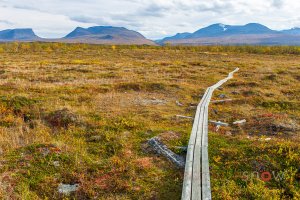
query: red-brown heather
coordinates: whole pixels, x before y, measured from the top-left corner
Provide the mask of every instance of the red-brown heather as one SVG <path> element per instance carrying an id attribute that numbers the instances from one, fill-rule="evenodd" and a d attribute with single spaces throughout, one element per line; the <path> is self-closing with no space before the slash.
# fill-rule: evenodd
<path id="1" fill-rule="evenodd" d="M 147 150 L 146 141 L 156 135 L 173 151 L 184 157 L 185 153 L 179 148 L 187 145 L 192 126 L 192 119 L 176 118 L 176 115 L 193 116 L 195 112 L 195 107 L 207 87 L 226 77 L 228 73 L 238 67 L 240 71 L 229 81 L 214 93 L 213 100 L 232 99 L 232 101 L 211 104 L 209 108 L 209 119 L 229 123 L 229 127 L 222 127 L 217 131 L 212 123 L 209 128 L 209 154 L 211 171 L 212 199 L 300 199 L 300 151 L 299 147 L 300 95 L 300 47 L 202 46 L 197 47 L 179 46 L 111 46 L 80 44 L 48 43 L 15 43 L 0 44 L 0 197 L 4 199 L 180 199 L 183 179 L 183 170 L 177 168 L 166 159 Z M 263 181 L 260 176 L 252 176 L 256 171 L 259 175 L 265 172 L 284 175 L 280 179 L 272 178 L 268 181 Z M 73 186 L 77 189 L 69 194 L 62 194 L 62 184 Z M 231 123 L 245 119 L 247 123 L 236 125 Z"/>

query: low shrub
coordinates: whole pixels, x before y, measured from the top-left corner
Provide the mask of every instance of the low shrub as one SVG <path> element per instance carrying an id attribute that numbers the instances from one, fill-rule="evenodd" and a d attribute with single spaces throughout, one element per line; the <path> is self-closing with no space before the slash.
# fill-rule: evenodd
<path id="1" fill-rule="evenodd" d="M 77 115 L 76 115 L 72 112 L 65 108 L 65 109 L 55 111 L 51 113 L 47 116 L 46 117 L 46 122 L 54 128 L 63 128 L 67 129 L 70 125 L 76 125 L 79 121 L 79 119 Z"/>

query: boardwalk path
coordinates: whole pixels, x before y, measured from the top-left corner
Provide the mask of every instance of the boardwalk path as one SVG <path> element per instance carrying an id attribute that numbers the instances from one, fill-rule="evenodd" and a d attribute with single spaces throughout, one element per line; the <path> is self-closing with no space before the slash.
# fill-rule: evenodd
<path id="1" fill-rule="evenodd" d="M 228 77 L 220 81 L 207 89 L 201 101 L 197 107 L 197 109 L 191 134 L 188 146 L 186 161 L 184 178 L 182 196 L 182 200 L 210 200 L 211 198 L 210 174 L 209 171 L 208 146 L 208 107 L 214 90 L 221 86 L 223 84 L 230 79 L 233 78 L 233 74 L 239 70 L 238 68 L 228 74 Z"/>

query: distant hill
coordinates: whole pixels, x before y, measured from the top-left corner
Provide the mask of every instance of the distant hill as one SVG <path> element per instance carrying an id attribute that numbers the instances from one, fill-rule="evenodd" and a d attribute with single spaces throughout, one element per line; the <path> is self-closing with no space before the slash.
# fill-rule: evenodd
<path id="1" fill-rule="evenodd" d="M 156 40 L 156 41 L 158 44 L 162 44 L 166 41 L 176 39 L 183 39 L 189 36 L 190 35 L 192 34 L 190 33 L 184 32 L 186 33 L 178 33 L 174 36 L 168 37 L 165 38 L 160 40 Z"/>
<path id="2" fill-rule="evenodd" d="M 23 41 L 34 41 L 55 42 L 78 43 L 103 44 L 126 44 L 130 45 L 132 44 L 141 45 L 145 44 L 146 45 L 157 45 L 152 41 L 147 39 L 141 34 L 135 31 L 129 30 L 125 28 L 121 27 L 103 26 L 98 26 L 92 27 L 86 29 L 79 27 L 73 31 L 63 38 L 53 39 L 46 39 L 38 37 L 33 31 L 32 29 L 12 29 L 0 31 L 0 42 Z"/>
<path id="3" fill-rule="evenodd" d="M 221 36 L 235 35 L 246 34 L 276 34 L 279 32 L 271 30 L 267 27 L 260 24 L 252 23 L 241 26 L 235 26 L 220 24 L 214 24 L 202 29 L 201 29 L 190 35 L 186 38 L 197 38 L 202 37 Z"/>
<path id="4" fill-rule="evenodd" d="M 265 26 L 257 23 L 251 23 L 241 26 L 236 26 L 221 24 L 214 24 L 204 28 L 200 29 L 193 33 L 185 33 L 184 37 L 178 37 L 178 33 L 174 36 L 165 38 L 159 41 L 163 44 L 167 43 L 175 45 L 213 45 L 217 44 L 222 45 L 238 45 L 242 44 L 259 45 L 300 45 L 300 29 L 293 29 L 282 31 L 278 31 L 272 30 Z"/>
<path id="5" fill-rule="evenodd" d="M 283 30 L 282 32 L 287 34 L 296 35 L 300 35 L 300 28 L 291 28 L 293 29 Z"/>
<path id="6" fill-rule="evenodd" d="M 34 41 L 42 39 L 40 38 L 34 33 L 32 29 L 10 29 L 6 30 L 0 31 L 0 41 Z"/>
<path id="7" fill-rule="evenodd" d="M 99 44 L 134 45 L 155 45 L 159 44 L 162 45 L 166 44 L 177 45 L 241 45 L 245 44 L 250 45 L 300 45 L 300 28 L 294 28 L 286 30 L 278 31 L 273 30 L 259 23 L 251 23 L 244 25 L 227 25 L 218 23 L 200 29 L 192 33 L 185 32 L 183 33 L 177 33 L 176 35 L 157 40 L 155 42 L 146 38 L 138 32 L 121 27 L 105 26 L 98 26 L 87 28 L 78 27 L 64 37 L 56 39 L 47 39 L 38 37 L 31 28 L 23 29 L 12 29 L 0 31 L 0 42 L 5 42 L 18 41 L 29 42 L 33 41 L 52 42 L 79 43 Z"/>
<path id="8" fill-rule="evenodd" d="M 123 27 L 102 26 L 98 26 L 94 27 L 91 27 L 86 29 L 84 28 L 78 27 L 73 31 L 59 41 L 74 42 L 88 43 L 105 44 L 139 44 L 154 45 L 156 44 L 152 41 L 147 39 L 141 34 L 135 31 L 129 30 Z"/>

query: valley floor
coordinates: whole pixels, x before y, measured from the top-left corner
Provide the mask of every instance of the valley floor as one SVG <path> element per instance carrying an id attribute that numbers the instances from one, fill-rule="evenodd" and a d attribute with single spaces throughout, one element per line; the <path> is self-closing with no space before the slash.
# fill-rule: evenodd
<path id="1" fill-rule="evenodd" d="M 75 44 L 12 43 L 0 45 L 0 198 L 5 199 L 173 199 L 180 199 L 183 177 L 183 170 L 177 168 L 167 160 L 149 151 L 146 143 L 148 139 L 157 136 L 173 151 L 184 156 L 184 152 L 177 148 L 187 145 L 193 122 L 189 119 L 177 118 L 175 115 L 194 116 L 196 106 L 207 87 L 222 79 L 232 70 L 239 66 L 240 71 L 220 89 L 215 92 L 212 100 L 233 99 L 231 102 L 210 104 L 209 119 L 229 123 L 229 127 L 222 127 L 217 131 L 212 123 L 209 128 L 209 151 L 213 199 L 300 199 L 300 102 L 300 48 L 277 47 L 167 47 L 107 46 Z M 62 194 L 62 184 L 73 186 L 77 190 L 68 194 Z M 239 125 L 232 125 L 234 121 L 246 119 L 246 123 Z"/>

